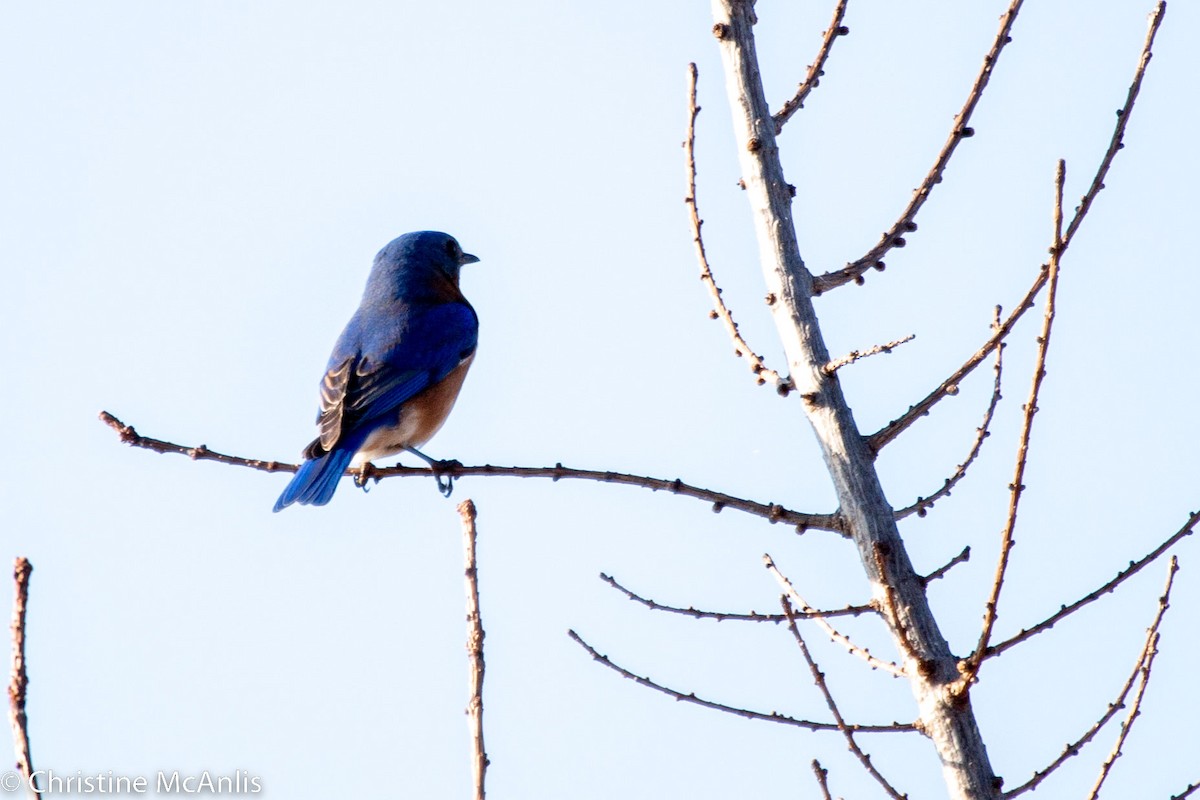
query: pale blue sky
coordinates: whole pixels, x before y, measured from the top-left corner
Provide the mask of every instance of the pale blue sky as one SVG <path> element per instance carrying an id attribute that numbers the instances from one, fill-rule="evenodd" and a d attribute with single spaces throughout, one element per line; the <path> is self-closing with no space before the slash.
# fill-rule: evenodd
<path id="1" fill-rule="evenodd" d="M 836 795 L 878 796 L 839 739 L 672 703 L 597 666 L 564 634 L 571 627 L 628 668 L 716 700 L 825 720 L 827 713 L 786 630 L 652 615 L 598 582 L 602 570 L 661 601 L 729 611 L 776 609 L 776 587 L 759 562 L 769 551 L 810 601 L 834 607 L 869 596 L 851 545 L 645 490 L 568 482 L 462 479 L 448 502 L 424 479 L 388 480 L 365 495 L 345 483 L 330 507 L 269 513 L 287 478 L 123 448 L 95 416 L 103 407 L 149 435 L 258 458 L 292 459 L 311 437 L 318 375 L 379 247 L 405 230 L 446 229 L 483 260 L 463 277 L 482 322 L 480 351 L 454 415 L 426 451 L 470 463 L 584 466 L 659 475 L 806 510 L 831 511 L 832 492 L 798 402 L 756 387 L 708 310 L 686 227 L 682 154 L 687 61 L 700 64 L 699 193 L 713 265 L 746 335 L 772 365 L 780 366 L 734 152 L 707 3 L 8 2 L 1 13 L 0 246 L 11 288 L 0 294 L 8 384 L 0 557 L 29 556 L 35 566 L 29 637 L 31 730 L 37 764 L 60 771 L 251 770 L 274 798 L 465 796 L 469 782 L 460 533 L 454 500 L 477 501 L 487 656 L 486 724 L 494 798 L 817 797 L 807 761 L 826 763 Z M 1007 635 L 1085 593 L 1177 528 L 1197 504 L 1195 193 L 1199 14 L 1192 3 L 1172 2 L 1123 152 L 1064 266 L 1058 320 L 998 635 Z M 1055 159 L 1068 159 L 1068 199 L 1081 195 L 1108 140 L 1144 35 L 1149 2 L 1028 2 L 965 143 L 908 241 L 863 288 L 843 287 L 817 303 L 832 351 L 840 353 L 916 333 L 913 344 L 842 372 L 861 428 L 880 427 L 954 369 L 985 338 L 993 304 L 1013 305 L 1046 255 Z M 853 1 L 824 81 L 781 138 L 805 257 L 814 272 L 838 267 L 872 246 L 925 174 L 994 34 L 1003 3 Z M 1133 664 L 1164 576 L 1164 563 L 1027 647 L 988 664 L 974 698 L 996 770 L 1015 786 L 1100 715 Z M 974 558 L 930 591 L 957 653 L 973 645 L 993 566 L 1037 324 L 1032 314 L 1008 348 L 1004 406 L 974 474 L 926 519 L 902 524 L 918 567 L 932 570 L 970 543 Z M 1194 779 L 1199 553 L 1189 540 L 1146 706 L 1107 796 L 1167 797 Z M 984 369 L 883 454 L 879 468 L 896 506 L 933 492 L 965 454 L 987 399 L 991 373 Z M 770 98 L 780 104 L 811 62 L 832 4 L 762 2 L 758 32 Z M 863 668 L 813 630 L 809 638 L 851 720 L 912 720 L 908 687 Z M 922 739 L 866 738 L 878 764 L 915 798 L 942 795 L 935 755 Z M 1042 788 L 1054 796 L 1081 796 L 1116 731 Z M 891 649 L 871 619 L 845 627 L 886 657 Z"/>

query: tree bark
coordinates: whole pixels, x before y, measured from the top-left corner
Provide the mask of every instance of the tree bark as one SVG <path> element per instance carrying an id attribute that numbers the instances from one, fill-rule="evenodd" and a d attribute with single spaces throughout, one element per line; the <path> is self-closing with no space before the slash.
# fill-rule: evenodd
<path id="1" fill-rule="evenodd" d="M 752 0 L 713 0 L 714 32 L 720 47 L 746 191 L 752 209 L 771 310 L 786 353 L 792 381 L 816 435 L 835 486 L 846 531 L 853 536 L 876 602 L 882 610 L 898 649 L 918 707 L 920 727 L 932 741 L 941 760 L 949 797 L 965 800 L 994 800 L 1001 793 L 970 703 L 968 688 L 959 686 L 958 660 L 951 652 L 930 609 L 922 582 L 913 568 L 897 529 L 893 510 L 880 485 L 873 458 L 847 404 L 836 374 L 826 374 L 822 369 L 830 360 L 812 303 L 812 277 L 800 256 L 791 209 L 794 188 L 785 180 L 778 152 L 774 123 L 764 95 L 753 36 L 755 16 Z"/>

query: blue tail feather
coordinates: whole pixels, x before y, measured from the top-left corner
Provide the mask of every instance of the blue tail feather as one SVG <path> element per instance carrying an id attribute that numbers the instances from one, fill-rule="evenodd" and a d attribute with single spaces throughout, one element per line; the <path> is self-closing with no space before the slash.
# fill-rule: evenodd
<path id="1" fill-rule="evenodd" d="M 338 448 L 316 459 L 306 461 L 298 470 L 275 504 L 273 511 L 278 512 L 294 503 L 317 505 L 324 505 L 329 502 L 336 490 L 339 480 L 355 455 L 355 449 Z"/>

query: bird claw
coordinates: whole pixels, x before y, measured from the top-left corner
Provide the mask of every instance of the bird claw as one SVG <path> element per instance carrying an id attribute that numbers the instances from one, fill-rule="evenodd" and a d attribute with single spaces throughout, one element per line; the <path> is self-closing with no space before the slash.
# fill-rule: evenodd
<path id="1" fill-rule="evenodd" d="M 367 462 L 358 470 L 354 472 L 353 479 L 355 486 L 361 489 L 365 492 L 369 492 L 370 488 L 370 482 L 375 476 L 376 468 L 371 462 Z"/>
<path id="2" fill-rule="evenodd" d="M 462 467 L 462 463 L 457 460 L 446 460 L 434 461 L 430 463 L 430 467 L 434 474 L 437 485 L 439 491 L 444 497 L 449 498 L 453 492 L 454 476 L 446 473 Z"/>

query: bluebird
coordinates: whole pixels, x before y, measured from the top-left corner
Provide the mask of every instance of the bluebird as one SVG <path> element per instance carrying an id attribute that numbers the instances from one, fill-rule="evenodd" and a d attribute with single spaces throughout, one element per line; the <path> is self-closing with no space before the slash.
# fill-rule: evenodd
<path id="1" fill-rule="evenodd" d="M 480 260 L 463 250 L 454 238 L 442 232 L 422 231 L 399 236 L 377 254 L 360 304 L 336 342 L 320 386 L 320 409 L 317 419 L 319 435 L 304 451 L 304 461 L 274 506 L 275 513 L 294 503 L 318 505 L 328 504 L 345 470 L 407 450 L 435 467 L 438 463 L 418 450 L 440 430 L 456 400 L 477 348 L 478 316 L 459 288 L 460 267 Z M 439 481 L 439 486 L 447 495 L 450 488 Z"/>

